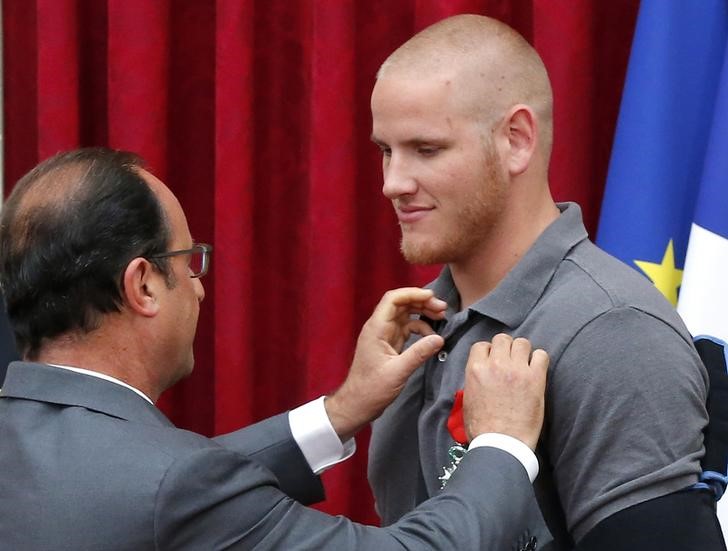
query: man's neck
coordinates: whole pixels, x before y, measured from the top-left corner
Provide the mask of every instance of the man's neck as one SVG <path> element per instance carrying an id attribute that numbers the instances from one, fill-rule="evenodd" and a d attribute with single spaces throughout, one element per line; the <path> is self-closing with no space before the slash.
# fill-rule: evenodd
<path id="1" fill-rule="evenodd" d="M 465 310 L 491 292 L 507 275 L 512 270 L 550 224 L 561 214 L 555 204 L 551 203 L 537 213 L 529 214 L 529 218 L 518 220 L 492 231 L 487 242 L 483 242 L 477 251 L 465 258 L 448 264 L 454 284 L 460 296 L 460 310 Z"/>
<path id="2" fill-rule="evenodd" d="M 35 361 L 55 365 L 76 367 L 111 377 L 120 381 L 140 391 L 154 402 L 158 400 L 161 391 L 154 382 L 144 365 L 140 363 L 144 355 L 131 353 L 125 346 L 115 346 L 108 341 L 101 343 L 102 339 L 95 335 L 89 334 L 80 336 L 72 335 L 59 337 L 44 344 Z"/>
<path id="3" fill-rule="evenodd" d="M 153 400 L 148 396 L 138 389 L 127 383 L 121 380 L 109 375 L 95 371 L 72 366 L 49 363 L 47 364 L 60 369 L 67 370 L 99 378 L 125 387 L 131 390 L 150 403 L 154 404 Z"/>

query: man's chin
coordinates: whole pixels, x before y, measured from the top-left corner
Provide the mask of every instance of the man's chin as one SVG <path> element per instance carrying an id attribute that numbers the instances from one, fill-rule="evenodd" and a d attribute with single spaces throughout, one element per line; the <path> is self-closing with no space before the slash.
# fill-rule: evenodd
<path id="1" fill-rule="evenodd" d="M 180 366 L 178 370 L 174 373 L 173 378 L 167 388 L 171 388 L 172 387 L 181 381 L 190 377 L 193 371 L 194 367 L 194 358 L 189 358 L 184 364 Z"/>
<path id="2" fill-rule="evenodd" d="M 400 250 L 403 256 L 408 263 L 418 265 L 429 265 L 447 263 L 446 257 L 441 250 L 429 243 L 424 243 L 410 242 L 404 239 L 400 243 Z"/>

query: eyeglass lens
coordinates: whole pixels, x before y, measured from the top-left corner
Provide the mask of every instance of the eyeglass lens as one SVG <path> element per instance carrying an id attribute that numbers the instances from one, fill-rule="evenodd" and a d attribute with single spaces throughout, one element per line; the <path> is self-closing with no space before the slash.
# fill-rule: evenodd
<path id="1" fill-rule="evenodd" d="M 192 253 L 190 255 L 190 262 L 189 264 L 190 270 L 193 275 L 197 275 L 202 273 L 204 268 L 204 251 L 201 249 L 197 249 Z"/>

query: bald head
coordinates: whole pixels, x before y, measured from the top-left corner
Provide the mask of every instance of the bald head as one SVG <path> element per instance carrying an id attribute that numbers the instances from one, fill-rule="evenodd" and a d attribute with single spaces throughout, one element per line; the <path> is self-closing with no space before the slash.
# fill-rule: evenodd
<path id="1" fill-rule="evenodd" d="M 462 99 L 462 107 L 489 126 L 498 121 L 508 109 L 515 105 L 522 104 L 529 106 L 538 117 L 541 149 L 548 157 L 552 139 L 553 102 L 550 82 L 543 62 L 531 45 L 517 32 L 500 21 L 480 15 L 457 15 L 435 23 L 414 36 L 390 55 L 380 68 L 376 79 L 422 79 L 424 75 L 449 81 Z"/>

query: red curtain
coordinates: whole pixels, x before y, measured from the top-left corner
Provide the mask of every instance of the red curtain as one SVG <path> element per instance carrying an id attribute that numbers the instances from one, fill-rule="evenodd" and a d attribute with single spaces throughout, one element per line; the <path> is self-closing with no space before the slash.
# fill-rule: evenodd
<path id="1" fill-rule="evenodd" d="M 413 268 L 399 258 L 397 225 L 391 207 L 381 195 L 380 157 L 370 140 L 369 96 L 378 66 L 391 51 L 419 29 L 443 17 L 464 12 L 487 14 L 510 23 L 535 45 L 550 71 L 556 99 L 555 142 L 550 181 L 556 199 L 581 202 L 589 230 L 595 229 L 638 1 L 576 2 L 569 0 L 182 0 L 3 0 L 5 155 L 6 194 L 15 180 L 40 160 L 60 150 L 90 145 L 104 145 L 137 151 L 180 198 L 195 238 L 215 244 L 212 272 L 204 279 L 207 294 L 198 329 L 195 373 L 162 398 L 162 406 L 177 425 L 210 435 L 228 431 L 331 391 L 344 379 L 358 330 L 384 291 L 396 286 L 426 283 L 437 271 L 437 267 Z M 363 434 L 356 457 L 324 474 L 329 498 L 321 508 L 366 522 L 377 522 L 365 476 L 367 434 Z"/>

